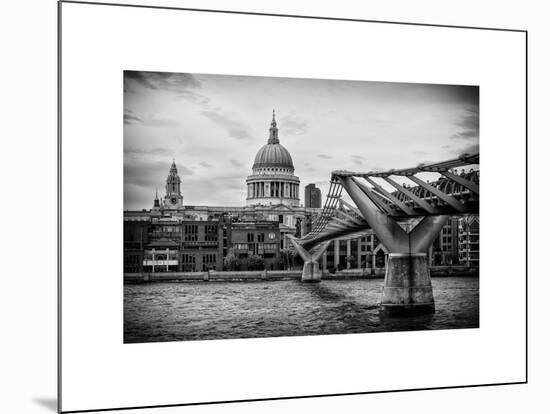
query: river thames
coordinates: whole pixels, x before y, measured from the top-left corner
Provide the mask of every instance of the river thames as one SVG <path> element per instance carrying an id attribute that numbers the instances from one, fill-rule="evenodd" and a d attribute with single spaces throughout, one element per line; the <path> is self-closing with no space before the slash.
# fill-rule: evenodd
<path id="1" fill-rule="evenodd" d="M 432 279 L 436 310 L 435 314 L 427 316 L 399 318 L 383 318 L 379 316 L 378 306 L 384 279 L 328 280 L 313 284 L 298 281 L 210 282 L 128 284 L 124 285 L 124 342 L 129 343 L 292 336 L 421 330 L 479 328 L 479 279 L 469 277 L 445 277 Z"/>

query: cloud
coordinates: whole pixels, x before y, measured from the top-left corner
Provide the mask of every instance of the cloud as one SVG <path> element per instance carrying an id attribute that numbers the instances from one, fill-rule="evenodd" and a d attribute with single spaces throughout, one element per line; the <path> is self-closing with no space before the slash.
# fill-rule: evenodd
<path id="1" fill-rule="evenodd" d="M 203 85 L 191 74 L 185 73 L 160 72 L 132 71 L 124 70 L 124 78 L 125 82 L 133 82 L 149 89 L 156 90 L 162 90 L 180 93 L 185 93 L 190 88 L 199 88 Z"/>
<path id="2" fill-rule="evenodd" d="M 200 105 L 206 105 L 210 102 L 209 98 L 196 91 L 202 88 L 202 84 L 194 75 L 187 73 L 159 72 L 133 71 L 124 71 L 124 93 L 136 93 L 135 85 L 138 85 L 144 88 L 157 91 L 164 91 L 176 94 L 176 99 L 185 99 L 196 103 Z"/>
<path id="3" fill-rule="evenodd" d="M 142 121 L 142 119 L 138 116 L 133 113 L 133 111 L 129 110 L 125 110 L 124 113 L 124 124 L 128 124 L 141 123 Z"/>
<path id="4" fill-rule="evenodd" d="M 230 159 L 229 162 L 235 167 L 239 168 L 243 168 L 245 165 L 241 162 L 238 161 L 234 159 Z"/>
<path id="5" fill-rule="evenodd" d="M 201 94 L 195 92 L 191 90 L 184 90 L 186 91 L 181 91 L 177 96 L 178 99 L 184 99 L 195 102 L 196 103 L 202 105 L 206 105 L 210 103 L 211 99 Z"/>
<path id="6" fill-rule="evenodd" d="M 366 160 L 366 158 L 360 155 L 352 155 L 351 158 L 352 158 L 352 162 L 357 165 L 362 165 L 364 160 Z"/>
<path id="7" fill-rule="evenodd" d="M 164 118 L 151 118 L 143 122 L 145 125 L 165 128 L 169 128 L 173 127 L 178 126 L 181 124 L 180 122 L 175 120 Z"/>
<path id="8" fill-rule="evenodd" d="M 241 140 L 251 139 L 251 135 L 247 126 L 246 125 L 227 115 L 222 114 L 220 110 L 206 110 L 201 112 L 203 115 L 216 124 L 221 126 L 228 132 L 231 137 Z"/>
<path id="9" fill-rule="evenodd" d="M 472 130 L 466 130 L 468 131 L 464 131 L 456 133 L 452 135 L 452 138 L 459 139 L 467 139 L 478 138 L 480 132 Z"/>
<path id="10" fill-rule="evenodd" d="M 414 151 L 414 154 L 418 156 L 424 156 L 429 155 L 429 152 L 425 151 Z M 441 147 L 444 148 L 449 146 L 445 146 Z"/>
<path id="11" fill-rule="evenodd" d="M 280 119 L 282 120 L 279 122 L 281 131 L 282 135 L 301 135 L 305 134 L 308 130 L 309 122 L 305 119 L 291 115 L 287 115 Z"/>
<path id="12" fill-rule="evenodd" d="M 137 159 L 133 158 L 125 158 L 124 169 L 124 179 L 125 185 L 131 185 L 137 187 L 145 188 L 153 192 L 155 188 L 162 188 L 164 184 L 170 168 L 171 160 L 167 162 L 152 161 L 141 158 Z M 177 165 L 179 177 L 195 175 L 193 171 L 184 166 L 180 165 L 178 167 Z"/>
<path id="13" fill-rule="evenodd" d="M 458 155 L 466 153 L 475 154 L 475 153 L 479 153 L 479 144 L 474 144 L 460 149 Z"/>
<path id="14" fill-rule="evenodd" d="M 149 156 L 153 155 L 160 156 L 170 157 L 173 155 L 173 151 L 165 148 L 155 148 L 147 149 L 131 147 L 125 147 L 124 150 L 124 155 L 132 157 L 133 156 Z"/>
<path id="15" fill-rule="evenodd" d="M 457 139 L 472 139 L 479 138 L 479 107 L 473 106 L 465 109 L 459 118 L 456 122 L 456 125 L 462 129 L 462 130 L 452 135 L 452 138 Z"/>
<path id="16" fill-rule="evenodd" d="M 323 159 L 331 159 L 332 157 L 328 155 L 324 154 L 318 154 L 317 157 Z"/>
<path id="17" fill-rule="evenodd" d="M 133 124 L 141 124 L 147 126 L 152 126 L 165 128 L 169 128 L 181 125 L 181 121 L 165 118 L 157 118 L 153 116 L 145 117 L 138 115 L 134 112 L 130 110 L 124 110 L 124 124 L 128 125 Z"/>
<path id="18" fill-rule="evenodd" d="M 198 164 L 205 168 L 212 168 L 212 165 L 211 165 L 205 161 L 202 161 Z"/>

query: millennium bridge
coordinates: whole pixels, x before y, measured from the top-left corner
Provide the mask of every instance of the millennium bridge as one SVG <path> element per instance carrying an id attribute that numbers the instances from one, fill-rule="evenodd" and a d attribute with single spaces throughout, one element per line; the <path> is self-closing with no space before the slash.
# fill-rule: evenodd
<path id="1" fill-rule="evenodd" d="M 479 215 L 479 154 L 463 154 L 457 158 L 436 163 L 421 164 L 414 168 L 394 169 L 383 172 L 364 172 L 334 171 L 331 175 L 330 186 L 323 209 L 313 223 L 311 232 L 299 239 L 287 235 L 304 262 L 302 276 L 302 282 L 320 282 L 322 274 L 319 265 L 319 259 L 333 240 L 338 238 L 359 236 L 371 228 L 388 251 L 388 258 L 383 291 L 380 302 L 380 313 L 387 315 L 412 315 L 434 313 L 435 307 L 427 258 L 429 249 L 450 215 Z M 422 173 L 436 173 L 438 179 L 430 181 L 421 179 Z M 349 203 L 341 198 L 344 189 L 355 205 Z M 457 173 L 457 168 L 463 168 L 463 173 Z M 470 167 L 469 172 L 464 172 L 464 167 Z"/>

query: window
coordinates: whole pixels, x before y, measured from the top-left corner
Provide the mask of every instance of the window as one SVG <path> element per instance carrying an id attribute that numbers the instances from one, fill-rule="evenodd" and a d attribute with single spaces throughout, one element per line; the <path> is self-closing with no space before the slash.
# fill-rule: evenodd
<path id="1" fill-rule="evenodd" d="M 214 270 L 215 270 L 216 266 L 216 255 L 214 254 L 207 254 L 203 255 L 203 271 Z"/>
<path id="2" fill-rule="evenodd" d="M 265 240 L 265 234 L 263 233 L 257 235 L 257 241 L 260 242 L 264 242 Z"/>
<path id="3" fill-rule="evenodd" d="M 195 262 L 196 264 L 196 259 L 194 255 L 188 254 L 183 254 L 182 257 L 183 272 L 192 272 L 196 271 Z"/>
<path id="4" fill-rule="evenodd" d="M 184 240 L 187 241 L 198 241 L 198 225 L 185 225 L 184 227 L 185 235 Z"/>
<path id="5" fill-rule="evenodd" d="M 254 233 L 248 233 L 247 236 L 247 240 L 249 243 L 253 243 L 254 241 Z"/>
<path id="6" fill-rule="evenodd" d="M 212 225 L 206 225 L 205 228 L 205 241 L 217 241 L 218 226 L 214 224 Z"/>

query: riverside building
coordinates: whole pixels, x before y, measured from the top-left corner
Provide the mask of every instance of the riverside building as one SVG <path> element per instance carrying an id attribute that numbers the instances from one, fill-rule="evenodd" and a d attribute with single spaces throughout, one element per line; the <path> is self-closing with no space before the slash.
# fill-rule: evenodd
<path id="1" fill-rule="evenodd" d="M 268 133 L 267 143 L 260 147 L 253 161 L 251 175 L 242 178 L 246 189 L 246 198 L 241 206 L 205 206 L 185 204 L 182 192 L 182 181 L 179 176 L 175 159 L 169 167 L 165 185 L 165 194 L 160 198 L 156 192 L 152 208 L 136 211 L 124 211 L 124 272 L 192 272 L 228 269 L 226 258 L 230 255 L 236 256 L 238 270 L 247 270 L 252 259 L 262 258 L 264 269 L 281 269 L 289 266 L 289 259 L 283 260 L 292 249 L 286 235 L 301 237 L 311 231 L 312 223 L 321 210 L 321 191 L 312 184 L 305 187 L 306 207 L 300 204 L 300 179 L 295 174 L 295 168 L 290 152 L 280 143 L 277 123 L 274 111 Z M 430 251 L 430 263 L 434 265 L 452 265 L 459 264 L 470 267 L 479 266 L 479 217 L 461 217 L 450 217 Z M 335 239 L 321 258 L 320 263 L 324 271 L 351 269 L 369 269 L 382 271 L 386 265 L 387 251 L 372 230 L 367 230 L 362 237 Z"/>
<path id="2" fill-rule="evenodd" d="M 290 248 L 286 234 L 299 236 L 307 231 L 306 227 L 320 210 L 320 208 L 305 208 L 300 203 L 300 179 L 296 175 L 292 158 L 288 150 L 280 143 L 277 122 L 273 113 L 266 144 L 260 147 L 253 161 L 251 175 L 243 178 L 248 192 L 242 206 L 204 206 L 183 204 L 182 181 L 179 177 L 176 162 L 172 160 L 165 183 L 165 194 L 161 198 L 156 192 L 151 209 L 136 211 L 124 210 L 124 271 L 128 273 L 137 272 L 184 272 L 214 270 L 223 270 L 228 266 L 223 260 L 230 254 L 237 256 L 239 269 L 246 270 L 250 257 L 262 257 L 265 269 L 278 269 L 282 267 L 281 252 Z"/>

